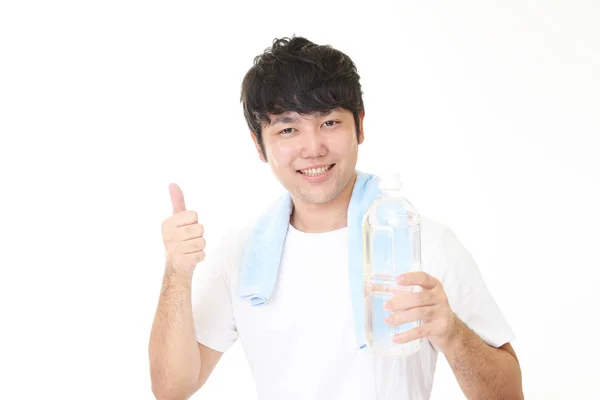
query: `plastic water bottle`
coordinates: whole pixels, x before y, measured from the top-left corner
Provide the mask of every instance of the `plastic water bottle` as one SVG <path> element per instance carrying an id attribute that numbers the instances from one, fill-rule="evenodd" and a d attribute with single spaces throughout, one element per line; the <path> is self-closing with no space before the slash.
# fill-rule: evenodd
<path id="1" fill-rule="evenodd" d="M 404 196 L 399 174 L 391 174 L 379 175 L 379 186 L 382 192 L 373 202 L 363 217 L 363 261 L 365 328 L 368 344 L 374 354 L 396 356 L 416 353 L 421 347 L 421 339 L 399 344 L 392 341 L 393 336 L 419 326 L 423 321 L 409 322 L 394 326 L 387 325 L 384 320 L 387 316 L 396 313 L 384 310 L 384 303 L 389 300 L 399 291 L 421 291 L 419 286 L 403 287 L 396 284 L 396 277 L 403 273 L 422 270 L 421 261 L 420 216 L 417 211 Z"/>

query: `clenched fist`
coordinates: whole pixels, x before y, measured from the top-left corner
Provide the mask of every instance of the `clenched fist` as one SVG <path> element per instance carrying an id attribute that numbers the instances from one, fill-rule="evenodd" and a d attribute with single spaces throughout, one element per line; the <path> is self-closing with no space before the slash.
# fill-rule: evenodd
<path id="1" fill-rule="evenodd" d="M 196 212 L 186 209 L 183 193 L 177 184 L 172 183 L 169 186 L 170 195 L 174 214 L 162 222 L 162 235 L 165 248 L 167 266 L 176 272 L 185 275 L 192 275 L 196 264 L 204 259 L 205 255 L 204 251 L 206 243 L 203 237 L 204 231 L 203 226 L 198 223 L 198 216 Z"/>

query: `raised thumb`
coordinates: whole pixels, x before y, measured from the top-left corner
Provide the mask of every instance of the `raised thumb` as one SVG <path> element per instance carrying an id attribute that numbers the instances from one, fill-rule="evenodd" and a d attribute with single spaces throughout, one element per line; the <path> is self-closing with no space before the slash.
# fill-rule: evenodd
<path id="1" fill-rule="evenodd" d="M 169 189 L 171 200 L 173 211 L 173 215 L 178 213 L 186 210 L 185 200 L 182 191 L 178 185 L 174 183 L 169 184 Z"/>

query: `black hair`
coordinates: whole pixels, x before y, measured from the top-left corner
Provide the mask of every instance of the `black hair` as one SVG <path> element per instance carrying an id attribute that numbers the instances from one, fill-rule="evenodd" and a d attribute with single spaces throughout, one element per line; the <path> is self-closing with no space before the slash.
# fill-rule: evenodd
<path id="1" fill-rule="evenodd" d="M 254 58 L 254 64 L 243 78 L 240 101 L 243 105 L 244 115 L 248 126 L 255 136 L 262 152 L 266 160 L 266 155 L 261 130 L 261 123 L 271 124 L 268 114 L 279 114 L 289 111 L 301 114 L 310 114 L 316 112 L 327 112 L 340 107 L 352 112 L 355 121 L 357 140 L 360 134 L 360 114 L 364 107 L 357 69 L 350 57 L 328 45 L 318 45 L 302 37 L 291 36 L 273 40 L 273 45 Z"/>

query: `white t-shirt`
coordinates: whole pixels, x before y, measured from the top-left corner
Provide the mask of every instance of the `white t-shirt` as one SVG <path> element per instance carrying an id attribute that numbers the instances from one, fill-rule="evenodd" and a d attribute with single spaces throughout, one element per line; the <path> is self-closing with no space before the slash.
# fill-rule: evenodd
<path id="1" fill-rule="evenodd" d="M 425 339 L 419 352 L 407 357 L 374 358 L 369 348 L 357 349 L 348 275 L 348 228 L 324 233 L 303 233 L 289 225 L 276 285 L 269 301 L 264 306 L 253 306 L 235 295 L 239 259 L 250 227 L 226 236 L 214 259 L 207 259 L 196 268 L 209 268 L 212 273 L 194 286 L 193 308 L 197 341 L 220 352 L 226 352 L 239 337 L 251 368 L 260 400 L 375 400 L 376 387 L 386 386 L 385 400 L 429 399 L 439 350 Z M 442 282 L 453 311 L 488 344 L 498 347 L 515 339 L 514 334 L 488 290 L 472 257 L 449 227 L 422 217 L 421 231 L 422 269 Z"/>

